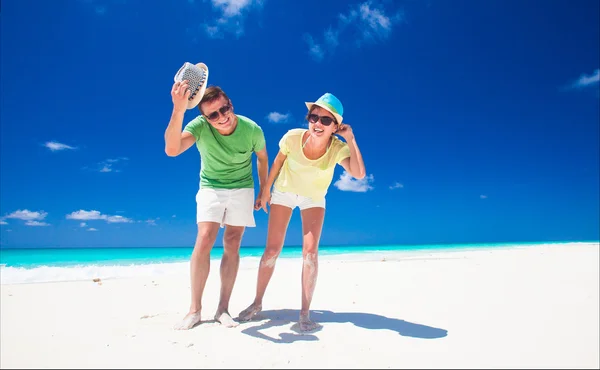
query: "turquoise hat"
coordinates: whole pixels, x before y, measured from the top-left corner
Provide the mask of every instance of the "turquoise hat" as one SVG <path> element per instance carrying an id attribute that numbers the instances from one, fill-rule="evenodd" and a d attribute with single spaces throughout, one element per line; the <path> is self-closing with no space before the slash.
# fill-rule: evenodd
<path id="1" fill-rule="evenodd" d="M 333 114 L 339 124 L 341 124 L 343 119 L 343 106 L 340 100 L 331 93 L 325 93 L 315 102 L 307 102 L 305 103 L 310 112 L 310 110 L 314 104 L 322 108 L 327 110 Z"/>

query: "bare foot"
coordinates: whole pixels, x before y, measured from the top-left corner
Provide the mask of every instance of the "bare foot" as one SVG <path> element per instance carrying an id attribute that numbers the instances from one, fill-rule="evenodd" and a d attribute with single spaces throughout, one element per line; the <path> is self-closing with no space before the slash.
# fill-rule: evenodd
<path id="1" fill-rule="evenodd" d="M 240 313 L 238 319 L 241 321 L 248 321 L 250 320 L 257 314 L 262 310 L 262 305 L 254 303 L 250 305 L 250 306 Z"/>
<path id="2" fill-rule="evenodd" d="M 310 319 L 308 314 L 305 315 L 301 313 L 299 323 L 299 327 L 301 332 L 309 332 L 317 329 L 321 327 L 321 325 L 315 322 Z"/>
<path id="3" fill-rule="evenodd" d="M 174 327 L 175 330 L 188 330 L 195 326 L 197 324 L 201 322 L 201 313 L 202 312 L 198 311 L 196 312 L 192 312 L 187 314 L 183 319 L 183 320 L 176 324 Z"/>
<path id="4" fill-rule="evenodd" d="M 216 312 L 214 319 L 226 327 L 230 328 L 238 326 L 240 324 L 233 320 L 229 313 L 225 311 L 223 312 Z"/>

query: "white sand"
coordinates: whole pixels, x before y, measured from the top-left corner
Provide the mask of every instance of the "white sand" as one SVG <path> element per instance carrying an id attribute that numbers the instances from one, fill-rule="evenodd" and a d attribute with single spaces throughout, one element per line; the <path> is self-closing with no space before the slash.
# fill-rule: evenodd
<path id="1" fill-rule="evenodd" d="M 2 368 L 42 367 L 47 368 L 134 368 L 430 368 L 599 368 L 599 245 L 590 243 L 475 251 L 424 253 L 385 253 L 355 257 L 321 257 L 318 283 L 313 303 L 312 318 L 323 323 L 323 328 L 316 333 L 301 335 L 293 330 L 300 303 L 300 259 L 280 259 L 265 298 L 263 319 L 227 329 L 209 321 L 189 331 L 175 331 L 171 328 L 188 311 L 189 289 L 187 263 L 177 272 L 161 276 L 102 280 L 102 285 L 89 281 L 1 285 L 1 344 L 0 363 Z M 230 308 L 231 313 L 236 316 L 253 300 L 258 262 L 255 258 L 242 261 Z M 219 288 L 218 265 L 214 262 L 204 296 L 203 318 L 210 321 L 216 308 Z"/>

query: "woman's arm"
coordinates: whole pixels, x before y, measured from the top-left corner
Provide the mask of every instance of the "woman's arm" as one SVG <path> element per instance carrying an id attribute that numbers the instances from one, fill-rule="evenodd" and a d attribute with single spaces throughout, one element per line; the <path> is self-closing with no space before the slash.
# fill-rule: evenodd
<path id="1" fill-rule="evenodd" d="M 360 179 L 364 178 L 366 175 L 366 171 L 363 159 L 351 127 L 346 124 L 342 124 L 336 133 L 344 138 L 349 148 L 350 152 L 350 157 L 345 159 L 340 162 L 340 165 L 351 175 L 355 178 Z"/>

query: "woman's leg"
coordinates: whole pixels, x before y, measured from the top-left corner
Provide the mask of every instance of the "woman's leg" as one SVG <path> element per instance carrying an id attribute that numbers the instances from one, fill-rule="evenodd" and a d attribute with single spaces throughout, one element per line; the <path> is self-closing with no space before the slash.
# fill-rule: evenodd
<path id="1" fill-rule="evenodd" d="M 310 320 L 310 306 L 316 285 L 318 273 L 318 248 L 324 219 L 325 209 L 321 207 L 312 207 L 301 211 L 303 234 L 303 255 L 302 278 L 302 304 L 300 314 L 299 325 L 301 331 L 308 331 L 316 329 L 319 325 Z"/>
<path id="2" fill-rule="evenodd" d="M 267 240 L 266 247 L 261 259 L 259 267 L 255 300 L 250 306 L 239 314 L 239 321 L 249 321 L 252 317 L 262 310 L 262 301 L 268 284 L 273 274 L 277 258 L 282 250 L 286 233 L 292 213 L 292 208 L 277 204 L 272 204 L 270 208 L 268 226 Z"/>

